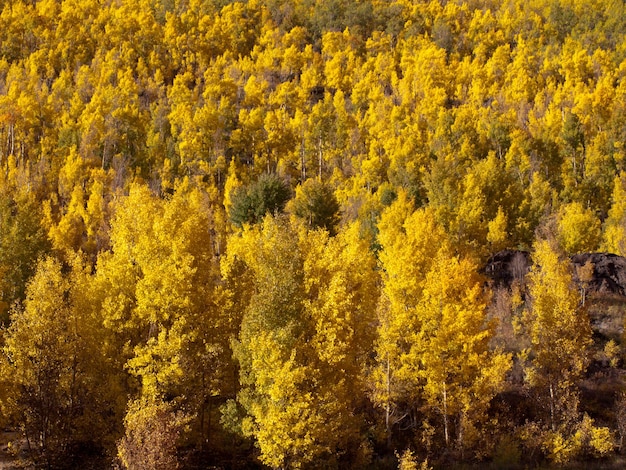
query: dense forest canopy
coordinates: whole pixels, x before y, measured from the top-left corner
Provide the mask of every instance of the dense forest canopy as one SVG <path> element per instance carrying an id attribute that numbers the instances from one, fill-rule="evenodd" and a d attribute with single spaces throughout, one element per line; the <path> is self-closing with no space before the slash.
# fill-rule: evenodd
<path id="1" fill-rule="evenodd" d="M 626 300 L 588 293 L 594 266 L 571 267 L 567 256 L 600 250 L 626 256 L 626 4 L 620 0 L 411 1 L 407 0 L 0 0 L 0 381 L 0 426 L 18 433 L 13 452 L 44 468 L 73 468 L 89 459 L 132 469 L 214 468 L 412 468 L 482 461 L 505 466 L 601 458 L 620 452 L 626 432 L 626 394 L 622 394 L 622 333 Z M 489 284 L 482 273 L 489 256 L 504 249 L 531 251 L 533 265 L 507 286 Z M 612 332 L 598 331 L 599 310 L 621 322 Z M 601 375 L 605 388 L 590 393 Z"/>

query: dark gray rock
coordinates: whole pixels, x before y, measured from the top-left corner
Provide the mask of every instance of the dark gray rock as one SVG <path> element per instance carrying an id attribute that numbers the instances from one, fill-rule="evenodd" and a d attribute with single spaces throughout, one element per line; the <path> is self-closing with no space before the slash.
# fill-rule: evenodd
<path id="1" fill-rule="evenodd" d="M 578 269 L 583 267 L 587 262 L 591 262 L 593 266 L 593 277 L 587 284 L 585 288 L 588 293 L 611 294 L 626 296 L 626 258 L 611 253 L 582 253 L 571 257 L 574 279 L 578 283 L 577 275 Z M 504 250 L 491 256 L 487 263 L 484 271 L 486 275 L 496 287 L 510 287 L 515 280 L 522 281 L 532 265 L 531 255 L 526 251 Z"/>
<path id="2" fill-rule="evenodd" d="M 587 287 L 588 291 L 603 294 L 609 294 L 626 295 L 626 258 L 614 254 L 606 253 L 583 253 L 572 256 L 571 260 L 574 267 L 574 276 L 577 281 L 576 276 L 577 268 L 583 267 L 588 262 L 593 263 L 593 276 Z"/>

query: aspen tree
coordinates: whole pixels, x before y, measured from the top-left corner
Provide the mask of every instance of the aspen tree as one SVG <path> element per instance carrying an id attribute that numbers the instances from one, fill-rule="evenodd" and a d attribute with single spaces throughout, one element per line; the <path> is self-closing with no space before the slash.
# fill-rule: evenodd
<path id="1" fill-rule="evenodd" d="M 380 224 L 381 260 L 385 273 L 377 342 L 376 347 L 378 363 L 374 373 L 374 401 L 384 408 L 387 432 L 391 433 L 395 414 L 400 403 L 408 403 L 413 407 L 428 406 L 427 418 L 440 419 L 445 446 L 451 446 L 453 441 L 450 422 L 459 419 L 461 424 L 456 437 L 461 449 L 474 438 L 468 435 L 475 423 L 480 422 L 490 400 L 504 384 L 504 375 L 510 366 L 510 356 L 491 350 L 488 343 L 493 333 L 491 326 L 486 323 L 487 298 L 475 265 L 469 259 L 454 256 L 447 236 L 434 220 L 429 210 L 420 210 L 413 212 L 401 196 L 384 214 Z M 404 410 L 405 417 L 414 420 L 412 426 L 417 427 L 415 411 Z"/>
<path id="2" fill-rule="evenodd" d="M 104 446 L 115 426 L 115 383 L 108 374 L 107 358 L 100 355 L 104 333 L 95 311 L 89 308 L 90 296 L 87 270 L 79 257 L 74 257 L 65 269 L 54 258 L 45 258 L 38 263 L 36 272 L 28 286 L 24 308 L 17 308 L 12 312 L 11 325 L 7 332 L 3 353 L 8 362 L 3 369 L 3 381 L 11 382 L 16 394 L 4 405 L 20 424 L 35 461 L 52 467 L 71 458 L 72 446 L 80 442 Z"/>
<path id="3" fill-rule="evenodd" d="M 242 234 L 231 236 L 225 269 L 241 277 L 237 264 L 248 272 L 249 285 L 240 290 L 248 299 L 239 306 L 244 309 L 238 338 L 232 345 L 240 367 L 240 390 L 236 398 L 244 413 L 239 424 L 243 434 L 254 438 L 260 452 L 260 461 L 274 468 L 299 468 L 323 462 L 331 467 L 339 465 L 340 457 L 358 447 L 361 426 L 357 410 L 364 399 L 364 373 L 372 340 L 367 326 L 372 324 L 376 297 L 376 278 L 373 259 L 366 248 L 369 242 L 359 239 L 356 225 L 332 238 L 322 231 L 295 230 L 286 219 L 267 216 L 261 225 L 245 228 Z"/>
<path id="4" fill-rule="evenodd" d="M 605 220 L 603 230 L 603 249 L 610 252 L 623 256 L 626 252 L 626 189 L 624 188 L 623 177 L 615 177 L 613 187 L 611 201 L 611 206 L 608 213 L 608 218 Z"/>
<path id="5" fill-rule="evenodd" d="M 600 241 L 600 221 L 590 209 L 577 202 L 573 202 L 563 206 L 559 213 L 558 226 L 558 238 L 566 253 L 574 254 L 584 252 L 593 252 L 598 248 Z"/>
<path id="6" fill-rule="evenodd" d="M 444 440 L 447 447 L 452 444 L 451 422 L 458 422 L 456 439 L 461 451 L 469 444 L 474 444 L 478 436 L 475 426 L 480 425 L 491 400 L 503 387 L 506 372 L 512 367 L 510 355 L 491 350 L 489 343 L 493 334 L 492 326 L 486 323 L 487 299 L 476 265 L 467 259 L 452 256 L 444 250 L 440 250 L 425 280 L 422 296 L 416 309 L 417 329 L 409 332 L 407 340 L 411 347 L 407 359 L 406 370 L 408 374 L 413 373 L 423 381 L 423 397 L 426 403 L 434 412 L 442 416 Z"/>
<path id="7" fill-rule="evenodd" d="M 283 221 L 265 217 L 262 226 L 256 225 L 231 238 L 228 247 L 229 257 L 238 257 L 250 271 L 254 288 L 244 307 L 239 335 L 233 346 L 235 357 L 239 363 L 241 389 L 237 398 L 246 413 L 240 425 L 243 433 L 254 438 L 259 446 L 261 461 L 274 468 L 285 468 L 297 462 L 310 462 L 318 453 L 313 449 L 320 444 L 311 436 L 317 421 L 314 400 L 306 385 L 309 378 L 309 370 L 304 364 L 303 350 L 310 332 L 310 325 L 303 316 L 303 259 L 297 244 L 297 236 Z"/>
<path id="8" fill-rule="evenodd" d="M 370 249 L 370 240 L 361 236 L 358 223 L 354 223 L 342 229 L 335 237 L 328 237 L 324 231 L 301 233 L 300 244 L 306 255 L 304 264 L 306 296 L 305 303 L 306 313 L 311 316 L 314 329 L 313 340 L 314 358 L 320 381 L 320 391 L 331 398 L 332 407 L 326 404 L 327 400 L 323 398 L 321 414 L 330 421 L 327 428 L 337 435 L 330 443 L 336 454 L 354 457 L 364 431 L 364 416 L 361 411 L 367 406 L 366 393 L 366 373 L 372 366 L 371 355 L 375 334 L 376 311 L 379 289 L 379 280 L 374 257 Z"/>
<path id="9" fill-rule="evenodd" d="M 524 311 L 522 321 L 531 344 L 525 355 L 526 361 L 525 372 L 528 383 L 537 389 L 540 399 L 548 404 L 548 416 L 544 419 L 553 431 L 569 419 L 577 417 L 577 383 L 585 371 L 589 360 L 588 350 L 591 344 L 591 329 L 587 313 L 581 306 L 581 298 L 578 290 L 573 284 L 570 266 L 546 240 L 540 240 L 535 243 L 533 257 L 534 265 L 529 275 L 530 306 Z"/>
<path id="10" fill-rule="evenodd" d="M 221 316 L 220 299 L 217 287 L 218 274 L 211 231 L 212 225 L 207 194 L 187 181 L 178 184 L 169 200 L 157 199 L 145 186 L 133 185 L 129 195 L 118 203 L 111 233 L 112 252 L 101 255 L 98 262 L 97 282 L 100 286 L 103 323 L 111 335 L 111 342 L 117 349 L 116 363 L 139 382 L 138 390 L 131 386 L 126 393 L 138 394 L 143 403 L 157 403 L 165 397 L 176 400 L 175 408 L 184 408 L 196 417 L 190 425 L 201 443 L 205 441 L 209 428 L 211 404 L 224 388 L 233 386 L 223 378 L 231 375 L 228 341 L 231 331 L 230 320 Z"/>
<path id="11" fill-rule="evenodd" d="M 17 168 L 11 168 L 15 163 L 14 159 L 10 158 L 8 175 L 0 177 L 0 275 L 2 280 L 0 284 L 0 322 L 5 324 L 8 320 L 9 313 L 14 301 L 24 301 L 27 283 L 34 273 L 38 258 L 49 252 L 50 246 L 42 221 L 42 212 L 36 195 L 25 187 L 18 186 L 17 175 Z"/>
<path id="12" fill-rule="evenodd" d="M 379 316 L 375 348 L 377 356 L 377 363 L 372 375 L 373 397 L 374 403 L 383 408 L 386 429 L 389 440 L 395 423 L 407 415 L 407 410 L 401 409 L 401 404 L 407 400 L 414 401 L 418 399 L 419 393 L 416 376 L 408 377 L 402 373 L 404 365 L 404 358 L 410 347 L 405 333 L 417 328 L 415 310 L 420 300 L 424 281 L 436 254 L 433 248 L 449 243 L 443 230 L 436 222 L 431 210 L 427 209 L 413 212 L 413 205 L 404 192 L 400 192 L 396 201 L 383 212 L 379 225 L 379 239 L 382 249 L 379 255 L 383 271 L 383 289 L 379 309 Z"/>

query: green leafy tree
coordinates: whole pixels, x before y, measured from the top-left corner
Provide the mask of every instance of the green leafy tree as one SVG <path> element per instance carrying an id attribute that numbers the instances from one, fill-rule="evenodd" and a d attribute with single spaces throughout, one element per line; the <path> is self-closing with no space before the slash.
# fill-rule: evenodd
<path id="1" fill-rule="evenodd" d="M 230 217 L 234 224 L 240 227 L 245 223 L 256 223 L 261 221 L 266 214 L 272 214 L 282 212 L 290 196 L 290 191 L 286 184 L 276 175 L 264 174 L 254 183 L 248 187 L 241 187 L 234 190 L 230 197 L 231 202 L 230 211 Z"/>
<path id="2" fill-rule="evenodd" d="M 323 228 L 327 230 L 332 234 L 335 234 L 339 216 L 339 204 L 331 188 L 327 185 L 315 179 L 309 179 L 296 188 L 296 193 L 291 205 L 291 210 L 295 216 L 302 220 L 310 229 Z"/>

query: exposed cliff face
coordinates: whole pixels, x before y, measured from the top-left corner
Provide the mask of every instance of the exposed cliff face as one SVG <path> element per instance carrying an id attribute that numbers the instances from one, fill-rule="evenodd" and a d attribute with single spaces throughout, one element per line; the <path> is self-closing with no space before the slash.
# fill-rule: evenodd
<path id="1" fill-rule="evenodd" d="M 571 257 L 574 279 L 578 282 L 585 282 L 587 291 L 591 293 L 612 294 L 626 296 L 626 258 L 611 253 L 582 253 Z M 531 256 L 527 251 L 505 250 L 491 256 L 485 267 L 485 273 L 497 287 L 510 286 L 515 279 L 521 281 L 529 270 L 532 264 Z M 593 269 L 588 279 L 583 278 L 581 269 L 588 263 L 592 263 Z"/>
<path id="2" fill-rule="evenodd" d="M 576 274 L 580 268 L 589 262 L 593 265 L 593 272 L 590 280 L 587 280 L 587 289 L 591 292 L 606 294 L 616 294 L 626 296 L 626 258 L 614 254 L 604 253 L 585 253 L 572 256 L 571 260 L 574 267 L 575 279 L 578 280 Z"/>

